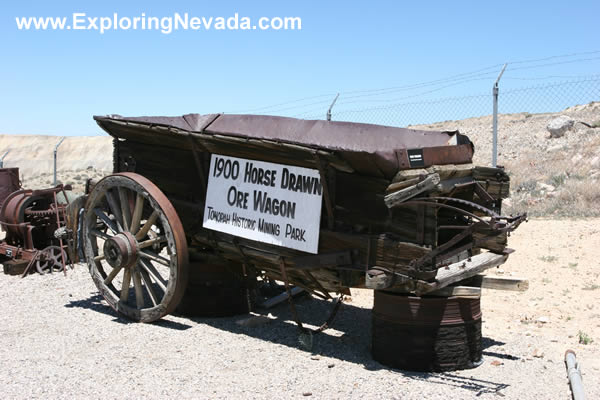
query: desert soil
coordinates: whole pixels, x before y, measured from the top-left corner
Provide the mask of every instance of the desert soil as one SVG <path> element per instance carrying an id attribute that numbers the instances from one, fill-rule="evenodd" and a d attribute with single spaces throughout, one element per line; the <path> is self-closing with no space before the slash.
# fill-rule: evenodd
<path id="1" fill-rule="evenodd" d="M 239 325 L 244 316 L 218 319 L 192 319 L 171 315 L 153 324 L 138 324 L 119 317 L 100 297 L 85 267 L 77 264 L 68 274 L 32 275 L 23 279 L 0 274 L 0 298 L 4 311 L 0 316 L 0 333 L 3 339 L 0 349 L 0 396 L 6 398 L 319 398 L 327 399 L 366 398 L 430 399 L 467 398 L 569 399 L 570 393 L 563 357 L 565 350 L 573 348 L 582 367 L 585 390 L 589 399 L 600 397 L 600 310 L 597 302 L 599 293 L 600 219 L 582 220 L 532 220 L 522 225 L 510 238 L 510 245 L 517 250 L 502 267 L 488 273 L 529 279 L 529 290 L 525 292 L 507 292 L 484 289 L 482 298 L 484 363 L 475 369 L 445 373 L 414 373 L 391 369 L 372 360 L 370 353 L 370 328 L 372 291 L 353 289 L 351 299 L 343 305 L 331 329 L 315 337 L 312 351 L 305 350 L 298 344 L 298 333 L 285 303 L 271 311 L 274 318 L 265 323 Z M 320 324 L 331 308 L 328 302 L 302 297 L 296 302 L 302 318 L 313 326 Z M 584 334 L 594 341 L 588 344 L 579 343 Z"/>

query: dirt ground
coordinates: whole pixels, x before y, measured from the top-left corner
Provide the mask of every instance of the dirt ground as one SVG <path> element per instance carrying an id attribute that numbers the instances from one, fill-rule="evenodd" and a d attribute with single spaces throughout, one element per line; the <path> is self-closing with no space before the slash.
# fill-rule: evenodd
<path id="1" fill-rule="evenodd" d="M 597 300 L 599 295 L 600 220 L 533 220 L 523 224 L 508 241 L 516 251 L 502 267 L 488 273 L 529 279 L 529 290 L 525 292 L 505 292 L 485 289 L 482 298 L 484 363 L 475 369 L 443 373 L 415 373 L 391 369 L 372 360 L 370 352 L 370 327 L 372 291 L 353 289 L 350 301 L 343 305 L 331 329 L 314 338 L 313 350 L 307 351 L 299 345 L 297 332 L 286 303 L 271 310 L 269 322 L 246 326 L 239 323 L 245 316 L 226 318 L 186 318 L 172 314 L 153 324 L 135 324 L 119 316 L 101 299 L 84 265 L 79 265 L 66 276 L 31 275 L 24 279 L 0 274 L 0 298 L 4 311 L 0 316 L 0 334 L 3 340 L 0 350 L 0 397 L 6 398 L 322 398 L 467 399 L 471 398 L 570 399 L 570 392 L 563 358 L 565 350 L 573 348 L 582 367 L 584 387 L 589 399 L 600 398 L 600 311 Z M 331 303 L 305 297 L 297 300 L 298 312 L 309 326 L 318 326 L 330 310 Z"/>
<path id="2" fill-rule="evenodd" d="M 598 352 L 600 341 L 600 258 L 600 219 L 587 220 L 534 220 L 522 225 L 509 240 L 509 245 L 517 250 L 501 268 L 490 271 L 492 274 L 523 277 L 529 279 L 529 290 L 515 295 L 510 292 L 487 290 L 482 297 L 486 314 L 485 321 L 488 330 L 502 336 L 520 331 L 527 337 L 543 339 L 539 349 L 549 360 L 560 361 L 567 346 L 575 350 L 584 362 L 587 371 L 600 371 L 600 359 Z M 591 345 L 579 344 L 579 331 L 595 340 Z M 534 342 L 532 352 L 536 350 Z"/>

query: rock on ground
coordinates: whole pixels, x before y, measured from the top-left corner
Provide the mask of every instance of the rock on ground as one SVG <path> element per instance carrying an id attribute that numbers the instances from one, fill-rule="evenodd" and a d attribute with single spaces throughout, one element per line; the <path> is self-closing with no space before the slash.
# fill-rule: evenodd
<path id="1" fill-rule="evenodd" d="M 558 117 L 554 118 L 548 123 L 547 128 L 550 134 L 550 137 L 555 138 L 562 137 L 569 130 L 573 128 L 575 121 L 567 116 L 562 115 Z"/>

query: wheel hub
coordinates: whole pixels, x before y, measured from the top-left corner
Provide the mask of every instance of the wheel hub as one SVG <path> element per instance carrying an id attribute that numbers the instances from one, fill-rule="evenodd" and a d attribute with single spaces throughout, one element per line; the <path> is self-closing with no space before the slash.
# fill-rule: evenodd
<path id="1" fill-rule="evenodd" d="M 122 232 L 105 241 L 103 248 L 106 260 L 113 268 L 120 267 L 124 267 L 126 268 L 135 265 L 138 255 L 138 243 L 134 236 L 128 232 Z"/>

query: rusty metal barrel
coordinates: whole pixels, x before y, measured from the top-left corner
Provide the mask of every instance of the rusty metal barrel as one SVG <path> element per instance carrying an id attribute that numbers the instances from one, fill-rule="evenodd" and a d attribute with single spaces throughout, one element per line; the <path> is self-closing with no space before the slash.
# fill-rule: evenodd
<path id="1" fill-rule="evenodd" d="M 188 286 L 182 299 L 177 308 L 177 312 L 183 315 L 191 317 L 224 317 L 249 313 L 251 308 L 248 285 L 243 275 L 243 271 L 240 264 L 224 261 L 217 261 L 211 260 L 211 262 L 190 262 Z"/>
<path id="2" fill-rule="evenodd" d="M 372 320 L 372 355 L 375 360 L 387 366 L 410 371 L 447 371 L 472 368 L 482 364 L 482 348 L 480 299 L 472 299 L 453 297 L 419 297 L 375 290 Z"/>

